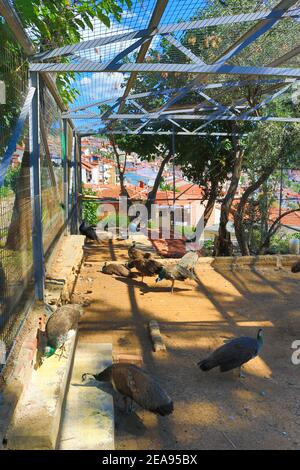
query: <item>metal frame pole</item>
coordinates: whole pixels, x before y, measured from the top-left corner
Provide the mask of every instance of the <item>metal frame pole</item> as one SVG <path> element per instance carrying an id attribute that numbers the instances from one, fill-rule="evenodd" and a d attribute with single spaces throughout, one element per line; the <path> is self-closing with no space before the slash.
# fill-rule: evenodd
<path id="1" fill-rule="evenodd" d="M 44 294 L 45 264 L 43 245 L 42 214 L 41 182 L 40 175 L 40 144 L 39 121 L 39 78 L 38 73 L 30 73 L 30 85 L 36 89 L 36 91 L 33 97 L 30 112 L 29 124 L 30 158 L 30 182 L 31 194 L 32 216 L 32 236 L 33 258 L 35 293 L 37 299 L 43 300 Z"/>
<path id="2" fill-rule="evenodd" d="M 81 137 L 82 136 L 78 135 L 78 160 L 77 164 L 79 165 L 79 173 L 78 190 L 81 195 L 82 193 L 82 173 L 81 154 Z M 78 198 L 79 202 L 79 210 L 78 212 L 79 220 L 82 221 L 82 202 L 81 198 Z"/>
<path id="3" fill-rule="evenodd" d="M 174 209 L 176 197 L 175 192 L 175 182 L 176 178 L 175 171 L 175 134 L 175 127 L 173 123 L 172 132 L 172 147 L 173 165 L 173 207 Z"/>
<path id="4" fill-rule="evenodd" d="M 68 150 L 67 127 L 67 123 L 66 119 L 63 119 L 62 143 L 63 143 L 62 147 L 63 157 L 63 179 L 64 195 L 65 217 L 65 221 L 66 231 L 68 231 L 69 209 L 69 191 L 68 158 Z"/>
<path id="5" fill-rule="evenodd" d="M 74 202 L 74 211 L 72 229 L 73 227 L 72 233 L 78 234 L 78 176 L 77 155 L 77 136 L 74 130 L 73 132 L 73 156 L 72 169 L 74 181 L 74 197 L 72 202 Z"/>

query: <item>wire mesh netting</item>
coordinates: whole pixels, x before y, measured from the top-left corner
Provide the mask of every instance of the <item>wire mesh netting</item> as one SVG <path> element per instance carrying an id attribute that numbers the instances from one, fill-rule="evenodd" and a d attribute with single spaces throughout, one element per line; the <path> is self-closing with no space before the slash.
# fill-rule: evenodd
<path id="1" fill-rule="evenodd" d="M 17 142 L 16 149 L 8 166 L 3 183 L 0 187 L 0 340 L 4 341 L 7 351 L 11 347 L 17 330 L 22 320 L 24 313 L 24 302 L 30 295 L 32 284 L 31 210 L 28 135 L 28 119 L 27 119 L 21 135 Z M 0 104 L 0 165 L 26 97 L 28 89 L 28 65 L 26 59 L 4 20 L 0 17 L 0 79 L 5 85 L 5 104 Z"/>
<path id="2" fill-rule="evenodd" d="M 60 234 L 64 224 L 64 192 L 63 179 L 64 171 L 63 166 L 62 143 L 62 124 L 61 113 L 51 94 L 40 80 L 41 85 L 40 89 L 41 123 L 41 173 L 42 207 L 43 239 L 44 251 L 46 255 L 48 250 L 52 245 Z"/>
<path id="3" fill-rule="evenodd" d="M 0 339 L 5 342 L 8 351 L 11 346 L 17 330 L 24 316 L 23 302 L 32 294 L 32 270 L 33 266 L 31 232 L 32 224 L 30 181 L 30 164 L 28 146 L 28 122 L 22 136 L 18 143 L 17 148 L 7 172 L 5 185 L 0 188 Z"/>
<path id="4" fill-rule="evenodd" d="M 5 87 L 5 103 L 0 105 L 0 165 L 1 169 L 0 202 L 0 341 L 4 342 L 8 354 L 27 311 L 34 297 L 32 234 L 32 206 L 31 163 L 29 147 L 29 107 L 26 99 L 30 94 L 29 86 L 28 61 L 14 37 L 4 19 L 0 16 L 0 79 Z M 44 253 L 46 258 L 50 254 L 65 226 L 65 210 L 64 165 L 63 153 L 62 116 L 57 104 L 41 78 L 40 81 L 39 109 L 40 113 L 40 163 L 41 195 Z M 68 130 L 68 160 L 72 154 L 72 129 Z M 21 115 L 28 116 L 21 119 Z"/>
<path id="5" fill-rule="evenodd" d="M 93 29 L 85 27 L 80 32 L 82 41 L 94 41 L 100 38 L 115 37 L 115 41 L 102 45 L 93 45 L 75 50 L 68 58 L 59 56 L 46 58 L 46 62 L 70 61 L 78 65 L 83 59 L 92 64 L 106 64 L 117 59 L 120 64 L 139 62 L 150 64 L 189 64 L 196 63 L 213 64 L 229 50 L 238 39 L 253 27 L 279 3 L 275 0 L 251 2 L 243 1 L 195 0 L 191 2 L 186 0 L 169 0 L 158 24 L 157 34 L 152 38 L 150 46 L 145 55 L 139 60 L 142 45 L 138 43 L 136 48 L 130 49 L 141 35 L 132 39 L 132 33 L 138 33 L 148 28 L 157 4 L 155 0 L 135 0 L 131 11 L 124 7 L 121 23 L 112 19 L 110 29 L 98 20 L 92 19 Z M 111 105 L 115 111 L 120 109 L 120 101 L 131 73 L 120 73 L 111 71 L 106 73 L 90 72 L 75 73 L 71 84 L 78 92 L 78 96 L 71 108 L 77 129 L 81 132 L 93 132 L 105 129 L 107 123 L 100 119 L 103 112 Z M 299 2 L 295 3 L 272 28 L 241 51 L 227 62 L 232 65 L 257 66 L 269 66 L 277 57 L 280 49 L 280 57 L 298 47 L 300 39 Z M 130 92 L 157 91 L 168 88 L 174 89 L 196 82 L 201 83 L 228 81 L 232 80 L 232 76 L 208 74 L 203 76 L 189 72 L 168 72 L 138 73 Z M 157 107 L 150 107 L 147 98 L 136 100 L 137 104 L 144 106 L 147 112 L 156 111 L 168 101 L 172 93 L 162 95 Z M 231 92 L 227 91 L 224 100 L 227 105 L 245 97 L 245 91 L 242 87 Z M 284 60 L 277 66 L 287 67 L 298 63 L 297 54 L 290 59 Z M 188 93 L 184 100 L 177 100 L 177 105 L 191 103 L 195 96 Z M 126 111 L 130 113 L 139 113 L 137 106 L 127 103 Z M 209 19 L 209 24 L 193 27 L 195 20 L 204 22 Z M 132 129 L 133 121 L 129 121 L 124 124 Z M 133 129 L 139 129 L 138 121 Z M 214 90 L 211 95 L 219 95 Z M 235 76 L 236 81 L 242 77 Z M 123 124 L 118 128 L 124 130 Z"/>

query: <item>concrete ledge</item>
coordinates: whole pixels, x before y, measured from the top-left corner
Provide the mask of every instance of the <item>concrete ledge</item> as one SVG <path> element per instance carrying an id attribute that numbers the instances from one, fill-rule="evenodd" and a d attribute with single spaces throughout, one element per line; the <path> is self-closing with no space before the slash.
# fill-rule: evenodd
<path id="1" fill-rule="evenodd" d="M 56 256 L 52 259 L 50 264 L 47 268 L 46 278 L 45 301 L 51 304 L 70 302 L 77 276 L 83 260 L 83 251 L 82 247 L 85 237 L 81 235 L 71 235 L 62 239 L 61 245 Z"/>
<path id="2" fill-rule="evenodd" d="M 114 450 L 114 415 L 113 398 L 109 390 L 108 384 L 103 384 L 94 380 L 87 380 L 82 384 L 82 374 L 86 372 L 96 373 L 101 371 L 112 363 L 112 345 L 108 343 L 102 344 L 84 342 L 78 344 L 75 355 L 72 375 L 66 401 L 65 410 L 62 418 L 61 427 L 61 432 L 58 447 L 61 450 Z"/>
<path id="3" fill-rule="evenodd" d="M 40 368 L 32 372 L 30 383 L 24 391 L 17 405 L 10 425 L 6 435 L 8 449 L 17 450 L 51 450 L 55 449 L 59 428 L 62 407 L 73 358 L 76 340 L 76 335 L 66 343 L 66 357 L 60 359 L 55 355 L 45 360 Z"/>
<path id="4" fill-rule="evenodd" d="M 28 386 L 35 362 L 36 348 L 36 340 L 40 319 L 44 317 L 44 306 L 42 302 L 35 302 L 32 306 L 20 331 L 0 377 L 0 450 L 2 447 L 2 442 L 6 435 L 8 426 L 19 399 Z M 47 263 L 47 276 L 45 294 L 45 301 L 51 304 L 65 303 L 70 297 L 73 291 L 77 274 L 82 262 L 83 256 L 82 245 L 84 237 L 77 235 L 63 236 L 58 243 L 58 248 L 56 248 Z"/>

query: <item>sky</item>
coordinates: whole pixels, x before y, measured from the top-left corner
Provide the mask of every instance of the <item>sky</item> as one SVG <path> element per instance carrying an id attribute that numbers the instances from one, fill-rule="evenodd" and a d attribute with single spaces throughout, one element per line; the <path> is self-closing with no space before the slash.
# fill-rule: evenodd
<path id="1" fill-rule="evenodd" d="M 119 73 L 109 73 L 85 73 L 77 74 L 74 84 L 80 93 L 75 102 L 71 105 L 71 109 L 86 105 L 92 102 L 110 99 L 114 101 L 123 94 L 124 80 L 124 75 Z M 94 20 L 94 30 L 87 29 L 81 30 L 82 40 L 87 40 L 91 39 L 136 31 L 147 28 L 157 0 L 133 0 L 133 5 L 131 10 L 126 9 L 123 14 L 122 20 L 119 24 L 116 20 L 112 19 L 110 28 L 108 28 L 98 20 Z M 170 0 L 161 20 L 160 25 L 170 24 L 188 20 L 198 11 L 207 7 L 208 0 Z M 102 63 L 107 62 L 113 58 L 136 40 L 125 40 L 120 42 L 114 43 L 104 46 L 82 51 L 79 55 L 83 58 Z M 75 120 L 75 124 L 84 130 L 88 130 L 92 126 L 99 127 L 97 120 Z M 154 48 L 160 40 L 160 36 L 156 36 L 151 43 Z M 99 112 L 98 108 L 88 108 L 90 112 Z M 237 2 L 237 13 L 241 12 Z M 270 6 L 265 3 L 265 7 Z M 253 4 L 257 5 L 256 0 Z"/>
<path id="2" fill-rule="evenodd" d="M 117 73 L 82 73 L 76 75 L 76 86 L 81 93 L 71 107 L 70 109 L 85 105 L 91 102 L 104 100 L 108 98 L 114 100 L 123 94 L 122 84 L 124 80 L 123 74 Z M 87 40 L 105 36 L 136 31 L 147 27 L 157 0 L 134 0 L 131 11 L 126 10 L 123 14 L 121 24 L 112 19 L 110 28 L 108 28 L 98 20 L 94 20 L 94 31 L 87 29 L 81 31 L 82 40 Z M 193 13 L 200 8 L 204 8 L 207 0 L 170 0 L 161 20 L 160 25 L 168 24 L 189 19 Z M 90 50 L 84 51 L 79 55 L 84 58 L 96 61 L 107 62 L 134 42 L 134 40 L 129 41 L 124 41 Z M 87 128 L 93 121 L 81 121 L 77 120 L 76 124 Z M 152 48 L 159 41 L 158 37 L 152 41 Z M 97 108 L 90 108 L 89 111 L 98 111 Z"/>

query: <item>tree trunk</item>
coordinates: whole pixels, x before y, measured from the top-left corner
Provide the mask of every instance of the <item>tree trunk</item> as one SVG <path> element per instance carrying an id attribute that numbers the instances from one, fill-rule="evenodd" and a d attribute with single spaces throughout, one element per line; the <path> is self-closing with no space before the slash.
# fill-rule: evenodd
<path id="1" fill-rule="evenodd" d="M 239 247 L 243 256 L 250 256 L 250 251 L 244 227 L 244 216 L 247 202 L 249 198 L 269 177 L 273 171 L 273 167 L 268 169 L 251 185 L 247 188 L 243 194 L 239 203 L 236 211 L 234 215 L 234 220 L 235 232 Z"/>
<path id="2" fill-rule="evenodd" d="M 267 242 L 268 236 L 267 238 L 268 230 L 268 188 L 266 184 L 267 183 L 264 183 L 262 193 L 263 191 L 263 195 L 260 201 L 261 226 L 260 231 L 261 229 L 261 240 L 266 240 Z M 270 246 L 265 246 L 266 250 Z"/>
<path id="3" fill-rule="evenodd" d="M 148 194 L 146 203 L 146 207 L 148 212 L 148 217 L 150 220 L 151 216 L 151 207 L 152 205 L 155 201 L 160 182 L 161 182 L 161 178 L 166 165 L 169 161 L 172 156 L 172 152 L 168 151 L 167 155 L 164 157 L 162 161 L 158 172 L 156 176 L 154 184 L 152 189 Z"/>
<path id="4" fill-rule="evenodd" d="M 124 176 L 126 168 L 126 161 L 127 159 L 125 154 L 125 160 L 123 165 L 123 169 L 121 166 L 120 155 L 117 149 L 115 142 L 114 136 L 112 134 L 110 137 L 114 151 L 116 158 L 118 171 L 119 175 L 120 185 L 120 196 L 127 197 L 129 206 L 131 203 L 128 192 L 127 190 L 124 182 L 125 178 Z"/>
<path id="5" fill-rule="evenodd" d="M 234 164 L 231 181 L 229 188 L 225 197 L 222 203 L 220 221 L 219 232 L 217 240 L 217 245 L 215 249 L 216 256 L 231 256 L 233 251 L 232 247 L 232 243 L 230 237 L 230 233 L 227 231 L 226 226 L 228 222 L 230 210 L 237 190 L 241 173 L 243 157 L 244 153 L 242 148 L 240 148 L 239 143 L 234 136 L 233 144 L 234 143 L 235 156 L 234 159 Z M 236 132 L 235 127 L 233 127 L 233 132 Z"/>
<path id="6" fill-rule="evenodd" d="M 271 239 L 272 236 L 276 233 L 280 226 L 280 220 L 286 216 L 292 213 L 300 211 L 300 205 L 298 208 L 289 210 L 283 213 L 275 219 L 275 220 L 271 225 L 265 237 L 265 238 L 260 247 L 259 254 L 263 254 L 269 247 Z"/>
<path id="7" fill-rule="evenodd" d="M 215 202 L 217 198 L 217 185 L 213 185 L 210 191 L 210 192 L 205 209 L 203 217 L 204 218 L 203 222 L 204 228 L 205 228 L 212 213 L 214 208 Z"/>

